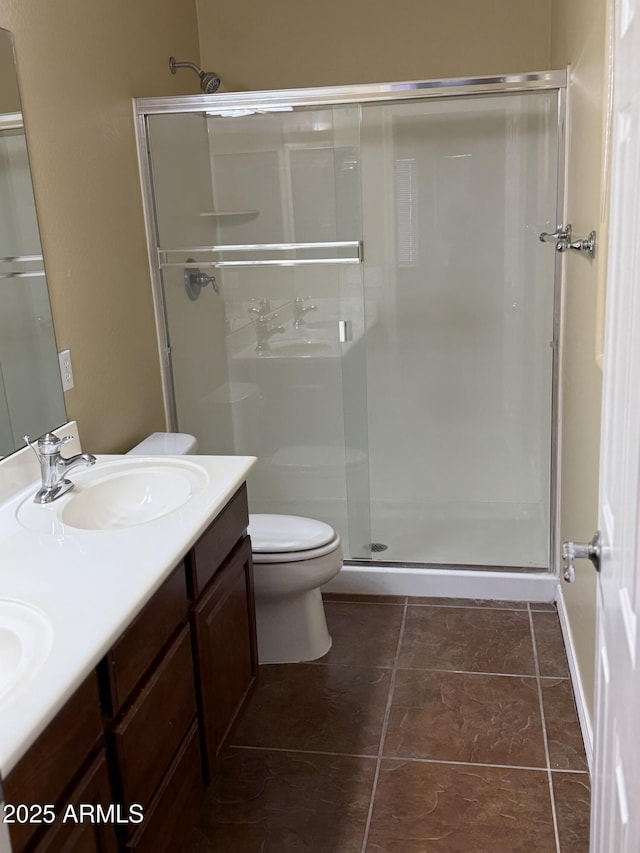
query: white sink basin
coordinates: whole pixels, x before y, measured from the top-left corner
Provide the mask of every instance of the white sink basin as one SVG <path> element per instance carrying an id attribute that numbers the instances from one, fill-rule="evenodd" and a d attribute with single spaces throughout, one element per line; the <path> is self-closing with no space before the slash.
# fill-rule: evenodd
<path id="1" fill-rule="evenodd" d="M 338 344 L 326 341 L 320 341 L 306 340 L 304 341 L 283 341 L 271 342 L 270 346 L 271 352 L 274 356 L 295 358 L 302 357 L 325 357 L 339 355 Z"/>
<path id="2" fill-rule="evenodd" d="M 18 520 L 25 528 L 58 534 L 68 532 L 68 528 L 79 530 L 114 530 L 136 526 L 156 520 L 181 508 L 208 483 L 208 474 L 199 464 L 175 458 L 151 458 L 99 463 L 95 467 L 73 471 L 70 476 L 75 488 L 63 497 L 45 506 L 36 505 L 29 497 L 18 509 Z"/>
<path id="3" fill-rule="evenodd" d="M 29 605 L 13 600 L 0 598 L 0 707 L 8 701 L 17 688 L 37 670 L 47 657 L 52 645 L 53 633 L 50 623 L 44 614 Z"/>

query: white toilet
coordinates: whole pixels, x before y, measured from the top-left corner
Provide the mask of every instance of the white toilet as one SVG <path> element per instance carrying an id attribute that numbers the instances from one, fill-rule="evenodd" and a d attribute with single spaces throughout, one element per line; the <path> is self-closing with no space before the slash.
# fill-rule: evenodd
<path id="1" fill-rule="evenodd" d="M 331 646 L 331 638 L 327 628 L 320 587 L 336 576 L 342 566 L 342 553 L 339 537 L 330 525 L 317 520 L 296 516 L 264 514 L 251 514 L 248 532 L 252 541 L 259 661 L 263 663 L 289 663 L 314 660 L 326 654 Z"/>
<path id="2" fill-rule="evenodd" d="M 264 663 L 290 663 L 314 660 L 329 652 L 331 639 L 327 628 L 320 588 L 338 574 L 342 566 L 342 553 L 339 537 L 330 525 L 320 521 L 297 516 L 266 514 L 251 514 L 248 532 L 252 542 L 259 662 Z M 197 439 L 189 434 L 156 432 L 149 436 L 128 452 L 134 455 L 176 455 L 195 454 L 198 448 Z"/>
<path id="3" fill-rule="evenodd" d="M 132 455 L 183 455 L 194 454 L 197 452 L 198 444 L 195 436 L 183 433 L 155 432 L 133 447 L 128 453 Z"/>

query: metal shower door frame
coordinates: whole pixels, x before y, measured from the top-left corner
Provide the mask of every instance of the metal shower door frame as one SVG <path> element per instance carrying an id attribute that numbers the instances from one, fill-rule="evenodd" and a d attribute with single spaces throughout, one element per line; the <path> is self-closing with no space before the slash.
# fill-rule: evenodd
<path id="1" fill-rule="evenodd" d="M 154 115 L 202 113 L 215 115 L 244 109 L 259 113 L 272 113 L 306 108 L 437 99 L 448 99 L 547 91 L 558 91 L 558 138 L 556 224 L 564 222 L 565 189 L 567 69 L 526 73 L 355 85 L 193 95 L 133 99 L 138 156 L 159 349 L 165 414 L 168 429 L 177 429 L 177 416 L 167 315 L 157 254 L 158 236 L 151 169 L 148 117 Z M 560 394 L 559 363 L 560 318 L 562 301 L 562 254 L 556 253 L 554 270 L 551 417 L 549 561 L 551 573 L 558 574 L 560 562 L 559 543 L 559 492 L 560 488 L 559 439 Z M 488 571 L 490 566 L 465 566 Z M 410 564 L 422 567 L 430 564 Z M 500 570 L 513 567 L 493 567 Z M 452 565 L 443 568 L 460 568 Z"/>

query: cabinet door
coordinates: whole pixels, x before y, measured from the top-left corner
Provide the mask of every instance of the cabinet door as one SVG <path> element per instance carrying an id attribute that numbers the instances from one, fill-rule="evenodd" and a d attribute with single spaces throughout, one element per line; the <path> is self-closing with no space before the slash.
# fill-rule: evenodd
<path id="1" fill-rule="evenodd" d="M 109 811 L 112 800 L 104 751 L 101 751 L 79 782 L 69 797 L 67 803 L 59 808 L 56 822 L 33 849 L 35 853 L 116 853 L 118 847 L 115 831 L 114 820 Z M 100 805 L 101 812 L 97 813 Z"/>
<path id="2" fill-rule="evenodd" d="M 149 808 L 145 813 L 145 820 L 126 843 L 126 849 L 140 853 L 175 853 L 182 848 L 182 842 L 188 835 L 197 818 L 205 794 L 201 770 L 200 749 L 197 725 L 195 721 L 179 750 Z"/>
<path id="3" fill-rule="evenodd" d="M 255 685 L 258 668 L 250 539 L 245 537 L 216 575 L 195 608 L 193 613 L 195 632 L 198 676 L 201 705 L 201 727 L 208 767 L 206 775 L 208 780 L 219 751 Z"/>
<path id="4" fill-rule="evenodd" d="M 103 734 L 97 676 L 92 672 L 55 717 L 10 773 L 4 783 L 5 803 L 33 805 L 58 804 L 66 802 L 65 794 L 69 789 L 91 753 L 103 739 Z M 9 825 L 13 853 L 21 853 L 35 834 L 42 830 L 42 824 L 30 823 L 18 823 Z"/>
<path id="5" fill-rule="evenodd" d="M 182 740 L 197 715 L 190 631 L 186 625 L 171 645 L 162 661 L 152 673 L 121 720 L 112 728 L 111 739 L 117 759 L 119 783 L 123 804 L 128 808 L 134 804 L 141 804 L 146 807 L 165 773 Z"/>

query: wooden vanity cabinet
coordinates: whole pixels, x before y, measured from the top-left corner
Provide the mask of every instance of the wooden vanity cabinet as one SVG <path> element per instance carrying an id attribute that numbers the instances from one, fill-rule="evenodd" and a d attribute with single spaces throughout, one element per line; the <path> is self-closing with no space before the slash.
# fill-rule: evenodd
<path id="1" fill-rule="evenodd" d="M 177 853 L 196 819 L 220 750 L 239 718 L 256 683 L 258 668 L 251 553 L 246 488 L 243 484 L 183 560 L 167 578 L 20 762 L 3 782 L 6 803 L 56 804 L 54 824 L 15 823 L 10 826 L 13 853 L 116 853 L 121 850 L 142 853 Z M 62 821 L 66 809 L 101 805 L 106 820 Z M 143 822 L 136 819 L 142 807 Z"/>
<path id="2" fill-rule="evenodd" d="M 244 484 L 231 499 L 214 522 L 192 549 L 187 559 L 187 573 L 193 601 L 192 622 L 200 723 L 204 763 L 205 780 L 208 784 L 213 776 L 218 755 L 241 716 L 257 683 L 258 665 L 253 583 L 251 543 L 246 533 L 249 519 L 246 488 Z"/>

